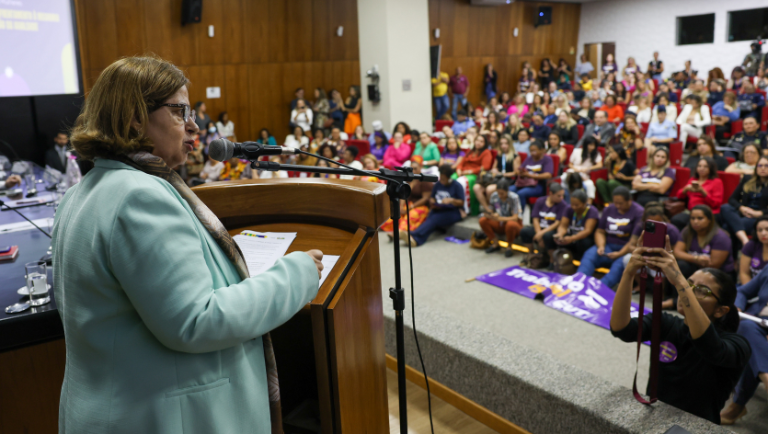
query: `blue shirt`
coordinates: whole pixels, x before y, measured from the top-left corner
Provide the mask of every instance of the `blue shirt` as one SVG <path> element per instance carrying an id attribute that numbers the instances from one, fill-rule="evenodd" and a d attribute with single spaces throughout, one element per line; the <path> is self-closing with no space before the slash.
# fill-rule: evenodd
<path id="1" fill-rule="evenodd" d="M 527 141 L 523 142 L 514 142 L 513 144 L 514 150 L 515 148 L 516 153 L 524 153 L 528 154 L 529 153 L 530 141 Z"/>
<path id="2" fill-rule="evenodd" d="M 759 115 L 758 113 L 761 107 L 765 106 L 765 98 L 759 93 L 756 92 L 751 94 L 740 94 L 737 98 L 739 106 L 743 113 L 749 114 L 757 117 L 759 123 Z M 752 104 L 757 104 L 757 109 L 755 110 L 752 109 Z"/>
<path id="3" fill-rule="evenodd" d="M 728 117 L 731 122 L 739 119 L 741 111 L 738 105 L 734 110 L 730 112 L 724 108 L 725 104 L 724 101 L 719 101 L 712 106 L 712 116 L 724 116 Z"/>
<path id="4" fill-rule="evenodd" d="M 431 212 L 446 212 L 453 211 L 458 212 L 458 207 L 452 204 L 447 205 L 441 203 L 444 199 L 449 198 L 464 200 L 465 199 L 464 190 L 461 184 L 457 180 L 452 180 L 450 184 L 447 187 L 440 182 L 435 183 L 433 188 L 431 197 L 434 198 L 437 203 Z"/>
<path id="5" fill-rule="evenodd" d="M 532 124 L 530 129 L 532 138 L 537 138 L 543 140 L 545 144 L 551 131 L 551 128 L 545 124 L 540 125 L 542 126 L 537 126 L 534 124 Z"/>
<path id="6" fill-rule="evenodd" d="M 675 139 L 677 138 L 677 127 L 676 123 L 666 118 L 663 123 L 655 122 L 650 123 L 646 136 L 649 138 L 666 139 L 670 138 Z"/>
<path id="7" fill-rule="evenodd" d="M 452 130 L 455 135 L 459 135 L 466 132 L 469 128 L 476 125 L 474 121 L 469 117 L 463 122 L 455 121 L 452 127 Z"/>

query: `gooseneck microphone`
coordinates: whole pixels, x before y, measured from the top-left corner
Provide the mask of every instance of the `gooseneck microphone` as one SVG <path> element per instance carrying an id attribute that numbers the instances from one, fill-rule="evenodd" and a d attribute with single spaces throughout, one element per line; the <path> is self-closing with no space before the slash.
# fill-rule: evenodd
<path id="1" fill-rule="evenodd" d="M 37 225 L 14 207 L 11 206 L 4 202 L 5 201 L 0 200 L 0 206 L 4 206 L 11 210 L 12 210 L 18 214 L 31 224 L 41 232 L 47 236 L 48 238 L 52 238 L 51 235 Z"/>
<path id="2" fill-rule="evenodd" d="M 254 161 L 263 156 L 276 155 L 291 155 L 296 153 L 295 149 L 290 147 L 286 147 L 263 145 L 256 142 L 252 142 L 234 143 L 223 138 L 219 138 L 210 142 L 208 153 L 211 158 L 218 161 L 225 161 L 234 157 Z"/>

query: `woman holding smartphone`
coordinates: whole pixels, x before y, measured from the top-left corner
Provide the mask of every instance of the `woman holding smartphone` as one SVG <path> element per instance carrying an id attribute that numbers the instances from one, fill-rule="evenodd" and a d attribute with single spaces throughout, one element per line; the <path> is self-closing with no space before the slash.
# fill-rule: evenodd
<path id="1" fill-rule="evenodd" d="M 721 423 L 720 412 L 729 397 L 751 355 L 751 350 L 747 340 L 735 332 L 739 327 L 739 318 L 735 303 L 737 293 L 732 278 L 717 268 L 705 268 L 695 272 L 688 280 L 683 276 L 673 255 L 668 237 L 665 248 L 643 248 L 642 235 L 623 274 L 614 299 L 610 324 L 612 335 L 626 342 L 637 342 L 639 320 L 630 316 L 633 280 L 640 269 L 647 266 L 662 271 L 678 295 L 677 310 L 684 318 L 661 312 L 661 341 L 666 344 L 667 349 L 674 348 L 673 357 L 662 357 L 658 373 L 658 396 L 659 400 L 717 424 Z M 651 340 L 652 314 L 643 316 L 642 341 Z M 648 253 L 658 255 L 653 257 L 643 256 Z"/>
<path id="2" fill-rule="evenodd" d="M 677 198 L 681 200 L 688 200 L 688 210 L 692 210 L 698 205 L 705 205 L 715 214 L 719 214 L 724 194 L 724 187 L 722 181 L 717 176 L 717 171 L 716 164 L 712 158 L 706 157 L 699 160 L 695 170 L 686 186 L 678 192 Z M 672 217 L 671 222 L 681 230 L 687 225 L 690 214 L 683 212 Z"/>

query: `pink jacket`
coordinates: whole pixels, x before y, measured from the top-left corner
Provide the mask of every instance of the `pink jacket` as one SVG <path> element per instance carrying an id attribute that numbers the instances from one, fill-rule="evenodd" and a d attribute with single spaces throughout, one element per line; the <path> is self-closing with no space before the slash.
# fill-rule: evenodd
<path id="1" fill-rule="evenodd" d="M 409 145 L 403 142 L 398 149 L 394 145 L 390 145 L 386 151 L 383 157 L 383 164 L 386 168 L 393 169 L 394 167 L 401 166 L 410 158 L 411 154 L 411 149 Z"/>

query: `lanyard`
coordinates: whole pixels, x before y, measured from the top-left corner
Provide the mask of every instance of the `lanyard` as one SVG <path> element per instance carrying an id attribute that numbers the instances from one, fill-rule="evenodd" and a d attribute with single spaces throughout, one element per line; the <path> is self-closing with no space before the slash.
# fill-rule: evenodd
<path id="1" fill-rule="evenodd" d="M 501 157 L 501 164 L 502 168 L 501 172 L 504 173 L 506 173 L 506 155 L 502 154 Z"/>
<path id="2" fill-rule="evenodd" d="M 643 267 L 639 275 L 640 299 L 639 303 L 636 369 L 633 384 L 633 393 L 637 401 L 644 404 L 652 404 L 658 400 L 657 396 L 658 376 L 659 367 L 661 319 L 662 311 L 661 305 L 663 294 L 663 276 L 661 272 L 657 272 L 654 279 L 653 294 L 653 302 L 651 336 L 651 360 L 649 384 L 649 400 L 645 400 L 638 392 L 636 383 L 637 377 L 637 363 L 639 359 L 642 342 L 642 336 L 643 318 L 646 287 L 648 279 L 647 267 Z"/>

